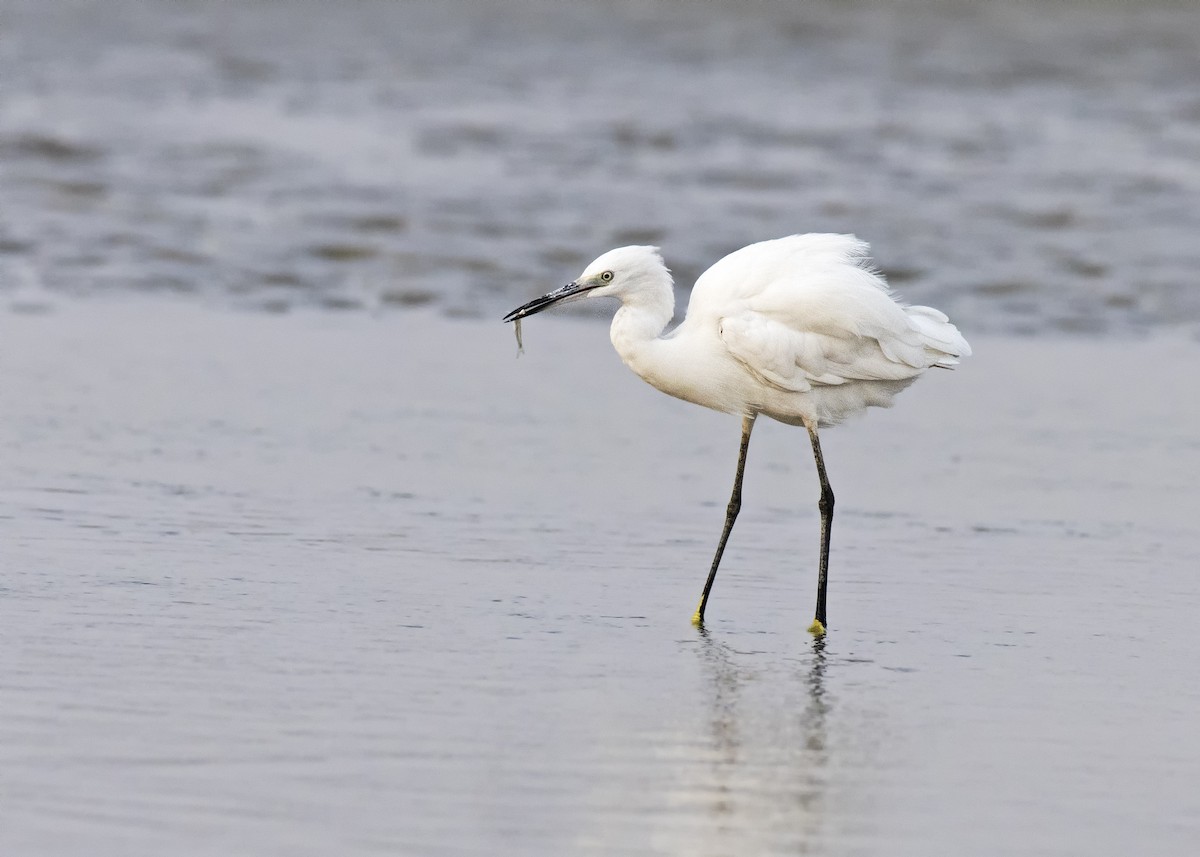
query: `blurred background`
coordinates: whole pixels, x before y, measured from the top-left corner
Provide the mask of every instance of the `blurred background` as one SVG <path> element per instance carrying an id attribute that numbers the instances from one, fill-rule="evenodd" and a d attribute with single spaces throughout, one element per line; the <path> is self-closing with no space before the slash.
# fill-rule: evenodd
<path id="1" fill-rule="evenodd" d="M 301 305 L 346 309 L 432 305 L 450 314 L 491 317 L 572 277 L 599 252 L 624 243 L 660 243 L 682 288 L 721 254 L 756 240 L 804 231 L 853 231 L 871 242 L 879 264 L 902 295 L 946 310 L 965 330 L 1028 333 L 1125 331 L 1200 321 L 1196 236 L 1200 234 L 1200 5 L 1184 3 L 1058 2 L 1011 4 L 922 0 L 832 3 L 752 2 L 359 2 L 354 4 L 0 1 L 0 286 L 9 306 L 30 307 L 68 296 L 143 291 L 181 293 L 212 303 L 280 310 Z"/>

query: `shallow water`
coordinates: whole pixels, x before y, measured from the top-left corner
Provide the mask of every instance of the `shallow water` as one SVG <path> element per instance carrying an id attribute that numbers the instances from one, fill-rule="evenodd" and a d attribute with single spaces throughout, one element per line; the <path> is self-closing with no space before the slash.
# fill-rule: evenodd
<path id="1" fill-rule="evenodd" d="M 589 259 L 620 243 L 661 243 L 682 287 L 725 252 L 763 238 L 804 231 L 854 231 L 872 242 L 879 263 L 906 297 L 943 308 L 972 332 L 1106 331 L 1200 322 L 1195 253 L 1200 185 L 1200 7 L 1195 4 L 1064 2 L 993 4 L 923 0 L 896 3 L 656 2 L 513 3 L 358 2 L 352 11 L 319 3 L 53 3 L 1 0 L 0 22 L 0 285 L 18 305 L 40 305 L 55 295 L 136 290 L 173 291 L 266 308 L 434 305 L 454 314 L 493 316 L 574 276 Z"/>
<path id="2" fill-rule="evenodd" d="M 808 638 L 817 538 L 815 479 L 803 435 L 768 421 L 756 430 L 741 513 L 702 633 L 688 623 L 720 525 L 736 453 L 737 421 L 663 397 L 628 375 L 594 322 L 538 317 L 518 361 L 508 327 L 419 313 L 266 315 L 203 310 L 142 298 L 0 317 L 6 365 L 0 380 L 0 568 L 0 783 L 3 853 L 74 854 L 648 854 L 1187 853 L 1200 834 L 1194 617 L 1200 604 L 1200 540 L 1194 526 L 1198 402 L 1139 384 L 1146 365 L 1187 376 L 1200 352 L 1182 337 L 1120 343 L 978 339 L 977 356 L 957 371 L 923 379 L 887 410 L 827 433 L 825 447 L 837 500 L 828 641 Z"/>

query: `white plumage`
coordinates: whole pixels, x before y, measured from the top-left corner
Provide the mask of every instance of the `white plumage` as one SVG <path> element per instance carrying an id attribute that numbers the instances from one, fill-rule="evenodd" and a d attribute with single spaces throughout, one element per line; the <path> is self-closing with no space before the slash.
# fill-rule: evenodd
<path id="1" fill-rule="evenodd" d="M 880 274 L 869 265 L 868 245 L 851 235 L 807 234 L 760 242 L 731 253 L 709 268 L 694 285 L 685 321 L 663 337 L 674 310 L 673 281 L 656 247 L 632 246 L 611 250 L 593 261 L 576 281 L 512 311 L 505 320 L 518 320 L 558 303 L 586 296 L 614 296 L 622 301 L 611 325 L 611 339 L 622 360 L 643 379 L 665 393 L 712 409 L 743 415 L 743 443 L 726 525 L 695 620 L 701 621 L 719 561 L 740 504 L 741 478 L 753 420 L 760 414 L 808 429 L 822 484 L 822 542 L 816 632 L 824 633 L 826 572 L 833 497 L 826 478 L 816 432 L 870 406 L 890 406 L 893 397 L 930 367 L 950 368 L 971 351 L 967 342 L 944 314 L 930 307 L 903 305 L 894 298 Z"/>

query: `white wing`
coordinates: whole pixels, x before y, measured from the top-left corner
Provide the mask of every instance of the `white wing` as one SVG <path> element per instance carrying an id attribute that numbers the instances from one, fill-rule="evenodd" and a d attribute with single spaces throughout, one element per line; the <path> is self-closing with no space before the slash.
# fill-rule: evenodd
<path id="1" fill-rule="evenodd" d="M 748 246 L 720 260 L 697 281 L 689 306 L 688 323 L 714 323 L 730 354 L 764 382 L 786 391 L 807 392 L 815 386 L 839 385 L 852 381 L 897 381 L 912 378 L 934 365 L 952 366 L 957 355 L 970 353 L 969 346 L 941 312 L 925 307 L 905 307 L 894 301 L 881 277 L 867 266 L 868 245 L 849 235 L 799 235 Z"/>

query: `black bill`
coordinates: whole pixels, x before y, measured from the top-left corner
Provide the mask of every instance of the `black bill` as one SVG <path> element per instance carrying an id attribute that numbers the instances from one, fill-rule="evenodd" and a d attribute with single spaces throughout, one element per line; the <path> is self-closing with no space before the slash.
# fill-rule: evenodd
<path id="1" fill-rule="evenodd" d="M 512 311 L 504 317 L 503 322 L 512 322 L 537 313 L 548 308 L 553 305 L 584 296 L 589 291 L 597 287 L 597 285 L 582 286 L 576 282 L 572 282 L 556 290 L 539 297 Z"/>

